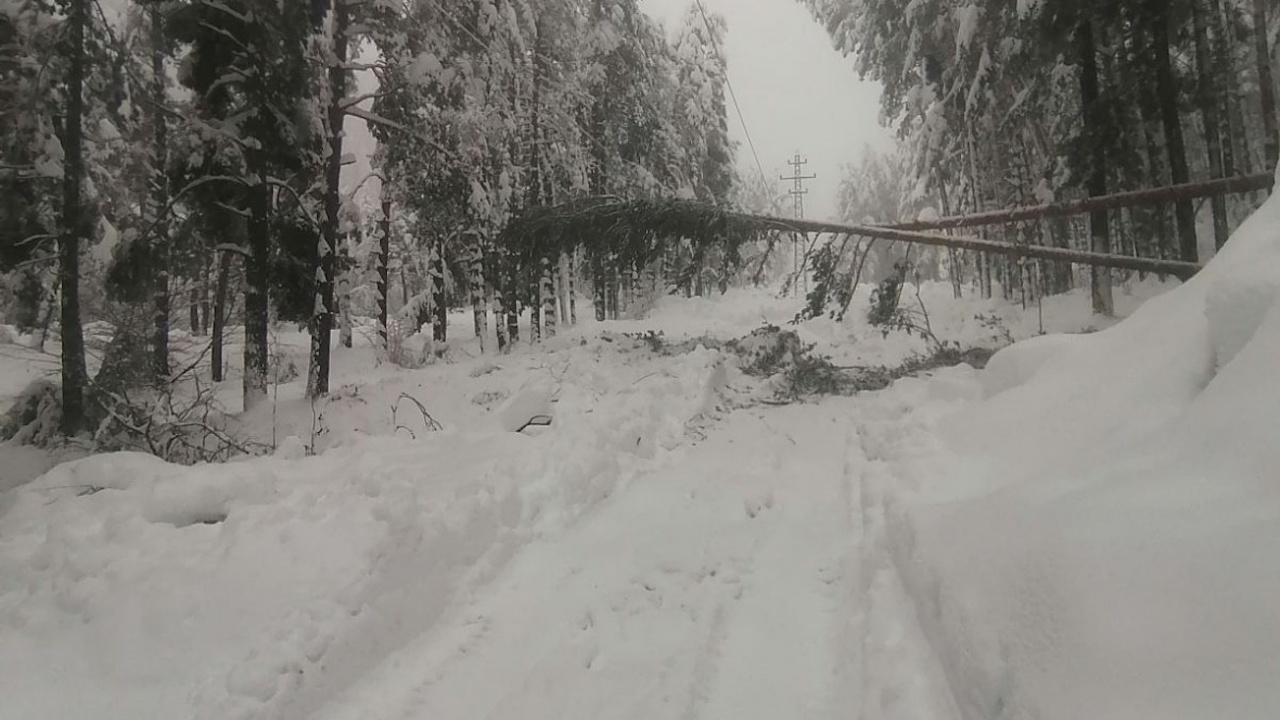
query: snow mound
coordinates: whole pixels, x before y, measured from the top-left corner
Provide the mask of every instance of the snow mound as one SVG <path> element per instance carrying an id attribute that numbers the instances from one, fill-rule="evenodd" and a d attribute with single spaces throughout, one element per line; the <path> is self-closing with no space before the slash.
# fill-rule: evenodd
<path id="1" fill-rule="evenodd" d="M 1258 329 L 1268 311 L 1274 304 L 1280 288 L 1280 208 L 1273 202 L 1268 202 L 1238 230 L 1211 265 L 1212 272 L 1207 282 L 1205 314 L 1209 323 L 1215 362 L 1218 369 L 1226 366 L 1239 353 Z"/>
<path id="2" fill-rule="evenodd" d="M 1186 285 L 1149 302 L 1128 320 L 1094 335 L 1043 339 L 1016 345 L 994 356 L 983 380 L 988 399 L 941 422 L 947 444 L 930 444 L 930 424 L 905 412 L 888 413 L 866 431 L 863 443 L 894 471 L 895 486 L 881 488 L 891 553 L 965 718 L 1185 720 L 1209 717 L 1265 720 L 1280 710 L 1280 615 L 1275 610 L 1280 584 L 1274 561 L 1280 549 L 1280 508 L 1275 487 L 1280 448 L 1275 432 L 1280 386 L 1274 367 L 1280 352 L 1280 199 L 1273 197 L 1239 229 L 1214 261 Z M 914 415 L 936 418 L 944 409 L 923 397 Z"/>
<path id="3" fill-rule="evenodd" d="M 1105 456 L 1144 438 L 1175 419 L 1251 339 L 1280 290 L 1280 203 L 1269 201 L 1236 230 L 1232 238 L 1205 269 L 1185 285 L 1147 302 L 1120 324 L 1087 336 L 1047 336 L 1012 345 L 992 356 L 983 380 L 992 400 L 953 425 L 951 432 L 954 443 L 970 450 L 999 456 L 1012 475 L 994 482 L 1015 481 L 1041 464 L 1066 466 Z M 1008 443 L 1010 437 L 1021 437 L 1025 442 Z"/>

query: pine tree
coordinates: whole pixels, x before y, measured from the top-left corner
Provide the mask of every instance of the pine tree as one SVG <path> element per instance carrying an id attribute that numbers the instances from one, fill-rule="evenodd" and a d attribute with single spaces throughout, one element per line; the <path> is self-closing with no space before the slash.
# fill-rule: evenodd
<path id="1" fill-rule="evenodd" d="M 196 94 L 194 114 L 209 137 L 221 140 L 207 150 L 203 176 L 212 186 L 224 182 L 239 186 L 239 209 L 246 214 L 244 308 L 245 324 L 243 402 L 247 411 L 266 399 L 268 381 L 268 344 L 273 260 L 284 247 L 281 240 L 288 229 L 306 223 L 306 197 L 283 178 L 307 170 L 306 156 L 313 152 L 318 128 L 307 121 L 297 122 L 296 108 L 311 87 L 306 48 L 322 7 L 304 3 L 276 3 L 269 0 L 202 0 L 182 5 L 169 20 L 175 37 L 192 47 L 182 82 Z M 209 172 L 217 166 L 235 175 L 214 175 Z"/>

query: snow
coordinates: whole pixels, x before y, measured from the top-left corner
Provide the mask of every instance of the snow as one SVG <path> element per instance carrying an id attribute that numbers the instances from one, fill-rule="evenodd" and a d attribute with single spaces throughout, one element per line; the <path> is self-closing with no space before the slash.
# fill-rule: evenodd
<path id="1" fill-rule="evenodd" d="M 1273 603 L 1280 586 L 1273 559 L 1280 542 L 1280 513 L 1272 486 L 1279 459 L 1273 428 L 1280 386 L 1271 370 L 1280 347 L 1280 312 L 1273 301 L 1280 277 L 1272 260 L 1280 244 L 1280 205 L 1273 199 L 1239 230 L 1214 262 L 1190 283 L 1147 304 L 1125 322 L 1092 336 L 1042 339 L 1013 346 L 992 359 L 984 386 L 989 398 L 941 419 L 949 407 L 918 392 L 911 412 L 933 420 L 911 419 L 896 398 L 882 400 L 889 420 L 868 433 L 891 470 L 878 480 L 890 549 L 957 702 L 967 717 L 1124 718 L 1272 718 L 1280 704 L 1280 618 Z"/>
<path id="2" fill-rule="evenodd" d="M 1279 510 L 1275 493 L 1276 354 L 1280 354 L 1280 199 L 1258 211 L 1199 276 L 1184 285 L 1136 282 L 1116 290 L 1121 321 L 1092 317 L 1083 290 L 1027 305 L 953 294 L 947 283 L 919 288 L 938 338 L 1002 349 L 982 371 L 964 365 L 902 380 L 882 391 L 771 408 L 756 401 L 769 381 L 746 375 L 723 344 L 772 323 L 795 330 L 803 343 L 841 365 L 893 365 L 927 349 L 925 340 L 868 326 L 864 316 L 871 287 L 863 286 L 843 323 L 825 317 L 788 327 L 804 300 L 746 288 L 707 298 L 660 298 L 639 318 L 597 324 L 580 298 L 581 323 L 537 347 L 483 355 L 459 312 L 438 358 L 413 371 L 377 362 L 364 321 L 352 349 L 335 348 L 333 394 L 314 405 L 303 397 L 304 377 L 281 382 L 264 405 L 239 415 L 238 348 L 228 348 L 232 378 L 218 389 L 238 431 L 270 445 L 269 456 L 183 468 L 137 453 L 117 453 L 61 462 L 33 448 L 0 448 L 0 719 L 125 717 L 253 720 L 405 718 L 941 718 L 1188 720 L 1205 717 L 1272 718 L 1280 707 Z M 0 346 L 0 400 L 7 401 L 44 373 L 37 351 L 9 341 Z M 281 328 L 272 340 L 276 366 L 305 365 L 307 336 Z"/>
<path id="3" fill-rule="evenodd" d="M 697 350 L 658 369 L 645 362 L 632 369 L 618 352 L 572 345 L 566 353 L 579 372 L 563 376 L 554 413 L 559 434 L 536 440 L 485 425 L 483 415 L 442 414 L 456 426 L 417 438 L 346 437 L 314 457 L 304 457 L 310 440 L 286 435 L 274 456 L 220 466 L 176 467 L 144 455 L 119 453 L 67 463 L 6 495 L 0 520 L 0 667 L 1 717 L 99 717 L 108 696 L 113 717 L 285 717 L 319 691 L 308 678 L 319 675 L 327 692 L 367 669 L 362 663 L 403 641 L 405 633 L 427 628 L 454 592 L 484 575 L 483 562 L 499 563 L 532 537 L 561 531 L 629 481 L 644 458 L 666 452 L 710 413 L 727 374 L 717 353 Z M 549 385 L 532 384 L 507 407 L 546 410 Z M 497 368 L 476 380 L 495 384 L 502 374 Z M 61 683 L 72 683 L 77 692 L 56 692 Z"/>

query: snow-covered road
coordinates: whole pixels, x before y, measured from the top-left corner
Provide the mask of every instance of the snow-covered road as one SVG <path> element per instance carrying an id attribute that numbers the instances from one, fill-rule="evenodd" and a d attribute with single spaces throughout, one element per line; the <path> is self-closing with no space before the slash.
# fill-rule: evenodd
<path id="1" fill-rule="evenodd" d="M 674 299 L 644 322 L 670 332 L 646 341 L 643 324 L 577 329 L 539 349 L 496 358 L 465 353 L 420 371 L 366 370 L 360 352 L 336 355 L 350 380 L 320 409 L 324 433 L 296 383 L 277 411 L 245 417 L 243 426 L 283 440 L 273 457 L 185 468 L 137 454 L 109 454 L 65 464 L 0 496 L 0 720 L 130 718 L 217 720 L 496 720 L 857 718 L 861 720 L 1043 719 L 1197 720 L 1221 705 L 1229 717 L 1269 720 L 1277 707 L 1274 555 L 1280 524 L 1274 497 L 1277 317 L 1219 308 L 1237 287 L 1233 266 L 1260 266 L 1254 255 L 1280 246 L 1261 233 L 1194 282 L 1154 300 L 1112 331 L 1029 340 L 1000 352 L 982 372 L 963 365 L 900 381 L 882 391 L 779 407 L 763 403 L 774 383 L 743 374 L 737 354 L 697 345 L 675 329 L 714 326 L 731 339 L 754 327 L 774 299 L 749 295 L 715 301 Z M 887 363 L 912 350 L 903 337 L 814 321 L 797 328 L 845 363 Z M 956 304 L 946 334 L 978 341 L 977 306 Z M 426 418 L 389 412 L 403 397 L 422 401 L 447 429 L 420 433 Z M 520 435 L 503 418 L 533 411 L 554 415 L 552 427 Z"/>
<path id="2" fill-rule="evenodd" d="M 615 718 L 856 718 L 870 585 L 862 581 L 862 510 L 859 504 L 859 473 L 865 463 L 852 417 L 857 404 L 844 399 L 817 405 L 739 411 L 711 430 L 706 439 L 672 454 L 561 534 L 526 545 L 492 583 L 458 602 L 436 629 L 416 639 L 343 694 L 327 700 L 313 717 L 334 720 L 365 718 L 584 719 Z"/>

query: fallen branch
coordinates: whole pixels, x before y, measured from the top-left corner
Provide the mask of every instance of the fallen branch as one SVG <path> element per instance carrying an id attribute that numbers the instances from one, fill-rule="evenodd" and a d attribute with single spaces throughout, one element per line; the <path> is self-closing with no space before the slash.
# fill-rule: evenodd
<path id="1" fill-rule="evenodd" d="M 420 401 L 406 393 L 402 392 L 391 407 L 392 419 L 395 432 L 402 429 L 410 433 L 411 437 L 416 440 L 417 436 L 409 427 L 399 424 L 397 419 L 398 409 L 400 402 L 407 399 L 419 409 L 425 427 L 428 432 L 437 432 L 444 429 L 442 424 L 435 420 Z"/>

